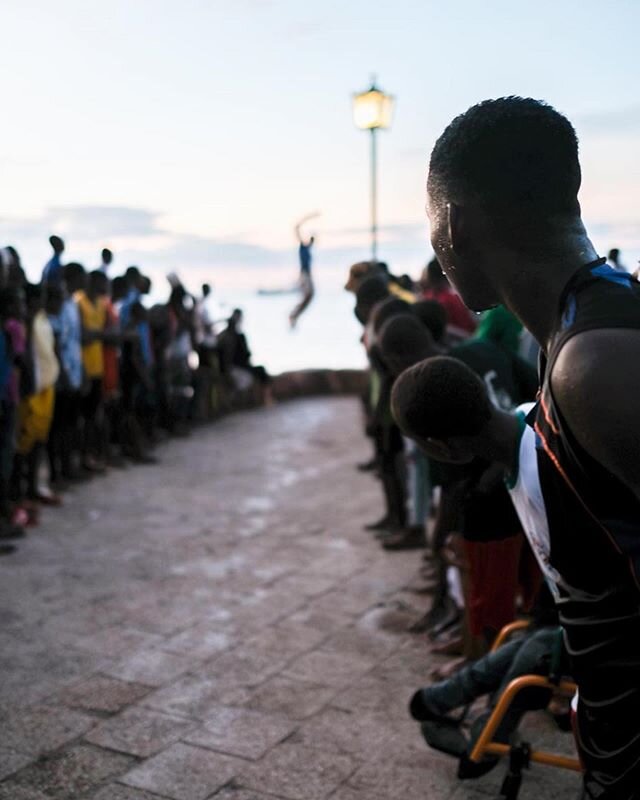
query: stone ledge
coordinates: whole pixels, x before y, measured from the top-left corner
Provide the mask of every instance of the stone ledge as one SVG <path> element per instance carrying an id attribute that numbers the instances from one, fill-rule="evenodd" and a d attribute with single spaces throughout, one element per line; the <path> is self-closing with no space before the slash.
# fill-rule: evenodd
<path id="1" fill-rule="evenodd" d="M 273 394 L 276 400 L 284 400 L 300 397 L 334 395 L 360 395 L 366 390 L 367 382 L 367 374 L 365 370 L 349 369 L 341 370 L 319 369 L 308 369 L 283 373 L 273 378 Z"/>

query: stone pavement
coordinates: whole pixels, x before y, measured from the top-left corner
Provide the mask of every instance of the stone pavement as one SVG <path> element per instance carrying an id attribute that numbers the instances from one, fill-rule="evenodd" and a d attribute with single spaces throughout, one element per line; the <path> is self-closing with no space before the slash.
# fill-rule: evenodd
<path id="1" fill-rule="evenodd" d="M 368 456 L 355 399 L 303 400 L 232 416 L 183 440 L 170 442 L 160 451 L 161 465 L 114 472 L 68 495 L 65 508 L 45 513 L 42 526 L 29 532 L 16 554 L 0 560 L 0 800 L 208 800 L 391 800 L 487 798 L 496 795 L 503 769 L 471 786 L 456 782 L 454 762 L 425 748 L 405 710 L 408 697 L 438 661 L 421 638 L 406 633 L 406 626 L 428 603 L 406 589 L 420 561 L 415 553 L 385 554 L 361 526 L 381 512 L 380 492 L 373 478 L 356 473 L 354 464 Z M 526 779 L 522 798 L 574 798 L 576 776 L 536 767 Z M 532 722 L 538 736 L 551 737 L 549 723 L 541 715 Z"/>

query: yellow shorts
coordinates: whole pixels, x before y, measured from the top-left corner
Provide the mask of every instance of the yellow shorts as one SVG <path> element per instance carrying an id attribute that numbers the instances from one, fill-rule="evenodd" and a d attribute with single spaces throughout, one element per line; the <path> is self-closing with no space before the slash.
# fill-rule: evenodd
<path id="1" fill-rule="evenodd" d="M 55 390 L 53 386 L 25 398 L 20 402 L 18 414 L 18 428 L 17 451 L 20 455 L 28 455 L 36 444 L 47 442 L 53 418 L 55 399 Z"/>

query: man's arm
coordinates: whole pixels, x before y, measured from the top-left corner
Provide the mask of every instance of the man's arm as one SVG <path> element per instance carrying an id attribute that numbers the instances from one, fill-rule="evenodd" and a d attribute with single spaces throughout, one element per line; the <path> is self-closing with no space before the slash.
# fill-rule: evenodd
<path id="1" fill-rule="evenodd" d="M 572 433 L 579 443 L 591 456 L 625 484 L 640 499 L 640 330 L 628 329 L 604 329 L 578 334 L 564 346 L 553 368 L 551 383 L 555 400 Z"/>
<path id="2" fill-rule="evenodd" d="M 320 216 L 319 212 L 313 212 L 306 215 L 299 220 L 295 226 L 294 230 L 297 238 L 300 244 L 305 244 L 304 240 L 303 240 L 301 231 L 302 225 L 314 218 Z"/>

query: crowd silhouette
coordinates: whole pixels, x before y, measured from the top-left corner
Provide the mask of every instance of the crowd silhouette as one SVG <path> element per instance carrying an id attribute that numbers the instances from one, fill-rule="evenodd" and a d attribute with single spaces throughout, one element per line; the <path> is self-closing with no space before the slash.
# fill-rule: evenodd
<path id="1" fill-rule="evenodd" d="M 264 368 L 253 365 L 247 341 L 241 330 L 242 311 L 236 308 L 228 320 L 214 320 L 208 303 L 212 287 L 204 283 L 200 297 L 189 294 L 176 274 L 170 274 L 167 301 L 147 306 L 152 281 L 137 267 L 131 266 L 121 275 L 109 276 L 114 254 L 105 247 L 99 268 L 89 271 L 79 262 L 64 262 L 65 242 L 54 234 L 49 240 L 52 250 L 39 283 L 28 282 L 18 251 L 9 245 L 0 252 L 0 391 L 2 399 L 0 434 L 0 553 L 9 556 L 29 526 L 38 525 L 40 505 L 60 506 L 64 490 L 113 468 L 156 463 L 155 446 L 167 436 L 186 436 L 193 424 L 210 420 L 239 403 L 270 402 L 270 377 Z"/>

